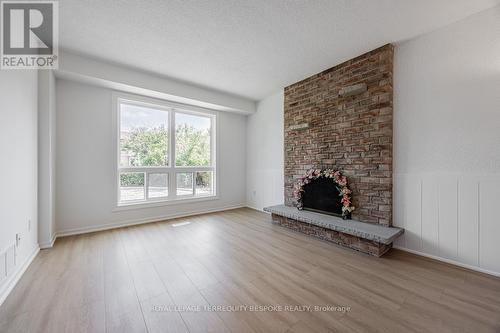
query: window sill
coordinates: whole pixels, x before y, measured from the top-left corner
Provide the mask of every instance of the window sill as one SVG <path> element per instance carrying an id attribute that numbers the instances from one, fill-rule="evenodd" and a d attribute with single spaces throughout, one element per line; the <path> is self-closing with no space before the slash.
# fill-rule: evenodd
<path id="1" fill-rule="evenodd" d="M 135 202 L 119 204 L 111 211 L 116 212 L 130 210 L 142 209 L 159 207 L 166 206 L 183 204 L 201 202 L 206 201 L 210 201 L 219 199 L 219 197 L 215 195 L 205 196 L 193 197 L 170 199 L 163 200 L 144 202 Z"/>

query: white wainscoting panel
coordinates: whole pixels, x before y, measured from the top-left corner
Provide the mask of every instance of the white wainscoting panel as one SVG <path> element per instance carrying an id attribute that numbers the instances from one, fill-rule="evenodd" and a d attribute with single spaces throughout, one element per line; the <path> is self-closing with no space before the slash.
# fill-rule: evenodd
<path id="1" fill-rule="evenodd" d="M 491 271 L 500 272 L 500 243 L 499 239 L 500 233 L 500 220 L 499 216 L 500 200 L 500 177 L 499 176 L 480 180 L 479 187 L 479 266 Z"/>
<path id="2" fill-rule="evenodd" d="M 422 252 L 428 253 L 432 255 L 439 256 L 439 218 L 438 211 L 439 213 L 438 196 L 438 177 L 429 176 L 425 178 L 421 178 L 422 184 L 422 192 L 421 196 L 422 202 Z"/>
<path id="3" fill-rule="evenodd" d="M 406 205 L 405 214 L 405 222 L 406 246 L 421 252 L 422 244 L 422 208 L 421 204 L 422 182 L 420 178 L 410 178 L 406 179 L 405 190 L 404 188 Z"/>
<path id="4" fill-rule="evenodd" d="M 456 176 L 442 175 L 438 181 L 438 202 L 439 250 L 440 256 L 448 259 L 457 260 L 458 244 L 457 238 L 458 232 L 458 178 Z"/>
<path id="5" fill-rule="evenodd" d="M 394 178 L 394 216 L 393 225 L 405 228 L 405 234 L 394 245 L 401 248 L 433 257 L 437 257 L 495 274 L 500 274 L 500 209 L 500 176 L 496 174 L 476 176 L 468 174 L 396 174 Z"/>
<path id="6" fill-rule="evenodd" d="M 393 190 L 393 225 L 399 227 L 406 229 L 405 224 L 405 201 L 405 193 L 404 189 L 406 188 L 406 177 L 403 175 L 394 174 L 393 179 L 394 179 Z M 406 248 L 406 234 L 396 239 L 393 246 L 404 248 Z"/>
<path id="7" fill-rule="evenodd" d="M 475 266 L 479 266 L 479 185 L 479 181 L 473 177 L 460 177 L 459 182 L 458 213 L 458 256 L 464 263 Z"/>
<path id="8" fill-rule="evenodd" d="M 270 206 L 284 203 L 284 182 L 283 169 L 259 169 L 257 170 L 252 170 L 247 172 L 247 205 L 255 209 L 261 210 L 266 206 Z"/>
<path id="9" fill-rule="evenodd" d="M 4 253 L 0 253 L 0 284 L 7 278 L 6 259 L 6 254 Z"/>
<path id="10" fill-rule="evenodd" d="M 5 253 L 6 259 L 6 268 L 7 276 L 11 275 L 14 270 L 17 263 L 16 262 L 16 248 L 14 244 L 7 249 Z"/>

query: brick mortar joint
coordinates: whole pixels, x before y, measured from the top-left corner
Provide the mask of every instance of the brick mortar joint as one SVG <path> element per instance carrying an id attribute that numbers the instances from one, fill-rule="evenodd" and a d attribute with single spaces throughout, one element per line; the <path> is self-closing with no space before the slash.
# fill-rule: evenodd
<path id="1" fill-rule="evenodd" d="M 292 193 L 290 186 L 294 184 L 296 175 L 302 175 L 305 170 L 312 167 L 321 167 L 336 168 L 347 173 L 354 192 L 358 194 L 361 189 L 377 193 L 377 197 L 385 199 L 375 208 L 371 208 L 373 196 L 354 198 L 360 209 L 352 215 L 362 220 L 387 225 L 392 223 L 392 175 L 393 90 L 393 46 L 388 44 L 307 78 L 285 88 L 285 179 L 285 194 L 286 202 L 290 202 Z M 381 79 L 368 85 L 372 88 L 361 95 L 346 98 L 333 95 L 344 83 L 354 80 L 363 80 L 359 73 L 369 73 L 366 79 L 374 75 L 380 75 Z M 300 131 L 287 131 L 287 127 L 307 123 Z M 343 124 L 344 129 L 323 129 L 331 124 Z M 351 120 L 346 121 L 343 117 L 352 114 L 353 110 L 358 115 Z M 369 119 L 369 121 L 359 121 L 353 126 L 357 119 Z M 364 204 L 371 209 L 363 209 Z M 384 83 L 383 88 L 377 84 Z"/>

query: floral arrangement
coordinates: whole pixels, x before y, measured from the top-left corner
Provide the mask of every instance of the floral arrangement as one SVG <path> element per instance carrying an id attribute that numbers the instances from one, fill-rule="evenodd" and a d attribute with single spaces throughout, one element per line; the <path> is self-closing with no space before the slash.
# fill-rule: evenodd
<path id="1" fill-rule="evenodd" d="M 329 169 L 309 169 L 299 180 L 294 187 L 293 194 L 297 202 L 297 208 L 301 211 L 303 207 L 302 198 L 302 194 L 304 191 L 304 186 L 309 183 L 316 179 L 323 177 L 332 179 L 336 186 L 339 192 L 339 196 L 341 196 L 342 210 L 342 214 L 345 218 L 356 208 L 351 205 L 351 198 L 350 194 L 353 192 L 347 187 L 347 178 L 340 173 L 342 172 Z"/>

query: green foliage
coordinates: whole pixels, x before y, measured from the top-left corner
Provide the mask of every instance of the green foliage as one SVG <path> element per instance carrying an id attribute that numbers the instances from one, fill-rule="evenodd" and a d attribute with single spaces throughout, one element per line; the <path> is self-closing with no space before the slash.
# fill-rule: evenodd
<path id="1" fill-rule="evenodd" d="M 168 132 L 163 126 L 156 128 L 138 128 L 129 133 L 128 137 L 122 139 L 121 150 L 127 152 L 130 157 L 130 166 L 166 166 L 168 163 Z M 176 166 L 210 166 L 210 134 L 209 130 L 199 130 L 185 124 L 176 126 Z"/>
<path id="2" fill-rule="evenodd" d="M 122 150 L 126 151 L 131 155 L 130 166 L 166 166 L 168 161 L 167 157 L 168 145 L 168 132 L 163 126 L 161 127 L 149 129 L 143 128 L 136 129 L 130 133 L 130 136 L 122 141 Z"/>
<path id="3" fill-rule="evenodd" d="M 210 166 L 210 134 L 209 130 L 198 130 L 191 126 L 185 124 L 176 126 L 176 166 Z"/>
<path id="4" fill-rule="evenodd" d="M 120 186 L 124 187 L 129 186 L 144 186 L 144 181 L 145 181 L 144 177 L 144 173 L 124 173 L 120 174 Z"/>

